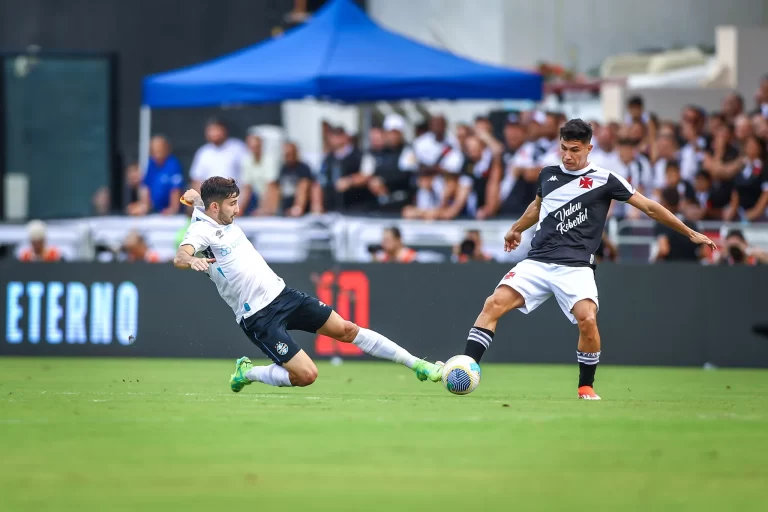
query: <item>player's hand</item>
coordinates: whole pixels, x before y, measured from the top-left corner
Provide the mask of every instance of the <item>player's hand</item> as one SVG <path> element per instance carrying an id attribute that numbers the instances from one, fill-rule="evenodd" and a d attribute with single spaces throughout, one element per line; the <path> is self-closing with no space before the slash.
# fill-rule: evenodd
<path id="1" fill-rule="evenodd" d="M 190 269 L 197 271 L 207 271 L 210 263 L 216 262 L 215 258 L 195 258 L 190 261 Z"/>
<path id="2" fill-rule="evenodd" d="M 193 206 L 200 197 L 200 194 L 196 190 L 192 189 L 188 189 L 181 197 L 180 201 L 188 206 Z"/>
<path id="3" fill-rule="evenodd" d="M 705 245 L 709 246 L 712 250 L 716 250 L 717 248 L 716 244 L 709 238 L 705 235 L 701 233 L 694 231 L 689 238 L 692 242 L 701 245 Z"/>
<path id="4" fill-rule="evenodd" d="M 507 233 L 504 238 L 504 251 L 509 252 L 518 248 L 521 242 L 521 232 L 515 230 L 511 228 Z"/>

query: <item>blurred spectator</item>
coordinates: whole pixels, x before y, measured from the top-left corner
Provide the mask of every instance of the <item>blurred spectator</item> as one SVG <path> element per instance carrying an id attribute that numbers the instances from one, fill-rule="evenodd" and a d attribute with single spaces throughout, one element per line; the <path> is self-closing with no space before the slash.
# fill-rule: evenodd
<path id="1" fill-rule="evenodd" d="M 698 245 L 685 236 L 670 228 L 660 223 L 656 223 L 655 230 L 655 234 L 657 238 L 657 247 L 656 262 L 665 261 L 698 261 L 699 257 L 699 252 Z M 671 212 L 681 217 L 678 213 L 678 206 L 680 202 L 680 195 L 675 188 L 666 188 L 662 190 L 660 203 Z M 696 230 L 696 226 L 690 221 L 680 218 L 690 228 Z"/>
<path id="2" fill-rule="evenodd" d="M 199 191 L 201 183 L 212 176 L 220 176 L 240 181 L 242 173 L 241 168 L 242 160 L 247 154 L 247 146 L 240 140 L 229 137 L 228 130 L 223 122 L 216 119 L 208 120 L 205 130 L 206 143 L 198 149 L 194 157 L 190 170 L 191 187 Z"/>
<path id="3" fill-rule="evenodd" d="M 317 213 L 328 211 L 360 211 L 368 209 L 374 202 L 373 198 L 367 188 L 367 177 L 360 172 L 361 168 L 362 154 L 358 148 L 354 147 L 349 136 L 341 126 L 330 129 L 329 141 L 331 150 L 323 161 L 318 177 L 318 181 L 312 186 L 312 212 Z"/>
<path id="4" fill-rule="evenodd" d="M 596 261 L 599 263 L 605 261 L 614 262 L 618 260 L 618 249 L 614 243 L 609 239 L 608 235 L 604 232 L 599 246 L 595 253 Z"/>
<path id="5" fill-rule="evenodd" d="M 627 102 L 627 115 L 625 119 L 625 124 L 642 123 L 647 123 L 649 119 L 649 115 L 645 112 L 643 99 L 639 96 L 631 96 Z"/>
<path id="6" fill-rule="evenodd" d="M 370 176 L 368 183 L 369 190 L 376 198 L 381 210 L 387 212 L 399 212 L 413 200 L 415 178 L 414 173 L 418 168 L 418 162 L 414 151 L 404 140 L 403 133 L 405 126 L 405 121 L 400 115 L 390 114 L 384 120 L 383 145 L 378 149 L 371 138 L 370 152 L 364 156 L 361 169 L 364 175 Z"/>
<path id="7" fill-rule="evenodd" d="M 754 129 L 749 117 L 745 115 L 739 115 L 734 122 L 734 144 L 738 150 L 745 144 L 746 140 L 754 134 Z"/>
<path id="8" fill-rule="evenodd" d="M 675 189 L 679 193 L 680 200 L 678 204 L 678 209 L 686 218 L 690 218 L 688 214 L 691 208 L 698 208 L 696 191 L 692 183 L 682 179 L 679 164 L 675 161 L 671 161 L 667 163 L 666 172 L 666 176 L 665 189 Z"/>
<path id="9" fill-rule="evenodd" d="M 710 195 L 712 187 L 712 179 L 707 171 L 702 170 L 698 172 L 694 180 L 693 184 L 695 192 L 696 202 L 696 209 L 689 209 L 685 214 L 692 220 L 705 220 L 717 218 L 717 213 L 712 206 Z"/>
<path id="10" fill-rule="evenodd" d="M 755 95 L 755 99 L 757 106 L 754 112 L 756 113 L 760 113 L 763 117 L 768 118 L 768 75 L 765 75 L 762 79 L 759 87 Z"/>
<path id="11" fill-rule="evenodd" d="M 109 187 L 102 187 L 97 190 L 92 199 L 92 203 L 94 214 L 100 216 L 109 214 L 111 210 L 111 199 Z"/>
<path id="12" fill-rule="evenodd" d="M 479 230 L 468 230 L 462 242 L 453 248 L 452 261 L 460 263 L 466 263 L 471 261 L 482 262 L 492 261 L 493 259 L 489 254 L 483 251 L 481 234 Z"/>
<path id="13" fill-rule="evenodd" d="M 123 253 L 125 261 L 130 262 L 137 262 L 160 263 L 160 256 L 154 251 L 148 248 L 147 244 L 143 236 L 142 236 L 136 232 L 130 232 L 127 236 L 120 251 Z"/>
<path id="14" fill-rule="evenodd" d="M 179 213 L 181 204 L 180 200 L 184 181 L 181 163 L 172 153 L 171 147 L 167 139 L 163 136 L 156 136 L 151 139 L 150 146 L 150 156 L 143 182 L 148 187 L 151 205 L 151 211 L 169 215 Z"/>
<path id="15" fill-rule="evenodd" d="M 403 245 L 401 233 L 398 227 L 391 227 L 385 229 L 382 237 L 381 250 L 375 253 L 375 261 L 385 263 L 389 262 L 404 263 L 411 263 L 415 261 L 417 256 L 416 251 Z"/>
<path id="16" fill-rule="evenodd" d="M 534 157 L 537 162 L 544 157 L 545 154 L 552 152 L 558 153 L 559 147 L 559 114 L 552 112 L 548 112 L 543 116 L 535 114 L 533 119 L 539 121 L 540 127 L 539 138 L 536 140 L 537 152 Z"/>
<path id="17" fill-rule="evenodd" d="M 19 261 L 24 262 L 55 262 L 61 260 L 61 252 L 54 246 L 47 244 L 47 225 L 43 222 L 38 220 L 34 220 L 28 223 L 27 227 L 29 246 L 21 250 L 18 257 Z"/>
<path id="18" fill-rule="evenodd" d="M 263 152 L 263 139 L 257 135 L 251 133 L 246 139 L 248 153 L 243 156 L 241 163 L 242 176 L 241 183 L 241 193 L 239 203 L 245 214 L 251 209 L 252 203 L 256 202 L 256 208 L 253 212 L 254 215 L 274 215 L 277 210 L 278 187 L 276 182 L 280 171 L 280 163 L 278 159 Z"/>
<path id="19" fill-rule="evenodd" d="M 733 123 L 733 120 L 728 120 L 724 114 L 719 112 L 714 112 L 708 117 L 707 128 L 707 132 L 711 134 L 717 134 L 722 127 Z"/>
<path id="20" fill-rule="evenodd" d="M 766 219 L 766 207 L 768 207 L 768 168 L 766 164 L 766 146 L 765 141 L 753 135 L 745 143 L 742 162 L 743 168 L 735 177 L 730 204 L 724 213 L 724 220 L 733 220 L 738 217 L 742 220 L 755 221 Z"/>
<path id="21" fill-rule="evenodd" d="M 139 165 L 134 163 L 129 166 L 126 170 L 126 214 L 134 216 L 142 216 L 147 214 L 151 209 L 149 188 L 143 183 L 141 172 Z"/>
<path id="22" fill-rule="evenodd" d="M 590 161 L 596 165 L 602 167 L 612 170 L 617 161 L 617 142 L 615 132 L 608 126 L 606 125 L 601 127 L 596 133 L 596 144 L 590 154 Z"/>
<path id="23" fill-rule="evenodd" d="M 768 118 L 764 117 L 760 114 L 756 114 L 751 118 L 752 124 L 752 128 L 755 134 L 759 137 L 765 140 L 768 140 Z"/>
<path id="24" fill-rule="evenodd" d="M 504 173 L 500 187 L 500 195 L 502 203 L 499 211 L 500 215 L 517 216 L 522 214 L 528 206 L 535 198 L 538 185 L 538 177 L 540 169 L 534 163 L 535 143 L 527 141 L 528 133 L 519 115 L 513 113 L 508 116 L 504 129 L 504 150 L 502 158 Z"/>
<path id="25" fill-rule="evenodd" d="M 718 263 L 724 265 L 747 265 L 768 264 L 768 252 L 753 248 L 749 246 L 741 230 L 735 229 L 728 232 L 725 238 L 723 246 L 719 255 Z"/>
<path id="26" fill-rule="evenodd" d="M 693 106 L 688 106 L 683 109 L 681 134 L 684 141 L 684 145 L 680 150 L 680 163 L 682 178 L 688 180 L 693 179 L 700 166 L 700 162 L 704 159 L 704 151 L 709 145 L 709 141 L 704 135 L 704 129 L 706 125 L 706 120 L 704 112 L 700 108 Z"/>
<path id="27" fill-rule="evenodd" d="M 298 146 L 292 142 L 286 142 L 284 146 L 284 162 L 279 174 L 278 183 L 281 208 L 284 215 L 298 217 L 306 214 L 310 203 L 310 191 L 313 180 L 312 172 L 308 165 L 299 159 Z"/>
<path id="28" fill-rule="evenodd" d="M 726 123 L 733 123 L 736 119 L 736 118 L 744 113 L 744 99 L 739 93 L 734 91 L 729 94 L 723 99 L 721 111 Z M 714 134 L 714 129 L 710 131 Z"/>
<path id="29" fill-rule="evenodd" d="M 467 138 L 473 134 L 473 130 L 468 124 L 461 123 L 456 126 L 456 137 L 458 144 L 458 146 L 462 152 L 466 152 L 466 142 Z"/>
<path id="30" fill-rule="evenodd" d="M 457 175 L 461 170 L 463 163 L 463 157 L 458 141 L 447 133 L 447 126 L 445 118 L 441 115 L 435 115 L 429 119 L 429 131 L 418 137 L 414 142 L 414 151 L 419 164 L 418 189 L 415 200 L 415 206 L 403 209 L 403 215 L 410 218 L 416 218 L 423 217 L 423 212 L 429 211 L 436 214 L 442 205 L 446 184 L 444 176 Z"/>
<path id="31" fill-rule="evenodd" d="M 649 182 L 645 183 L 648 193 L 652 192 L 658 197 L 658 191 L 664 187 L 666 176 L 666 169 L 668 162 L 673 161 L 678 162 L 679 154 L 677 138 L 673 135 L 664 133 L 660 135 L 657 139 L 652 149 L 653 167 L 653 178 Z"/>

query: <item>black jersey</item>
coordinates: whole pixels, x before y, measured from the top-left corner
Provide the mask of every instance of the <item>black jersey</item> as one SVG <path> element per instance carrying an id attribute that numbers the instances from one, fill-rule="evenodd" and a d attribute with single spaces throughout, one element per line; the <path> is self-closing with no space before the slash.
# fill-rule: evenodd
<path id="1" fill-rule="evenodd" d="M 627 201 L 636 190 L 623 178 L 617 174 L 591 164 L 583 170 L 573 172 L 565 170 L 562 166 L 551 166 L 543 168 L 539 176 L 537 195 L 542 198 L 539 219 L 528 256 L 532 260 L 569 266 L 593 266 L 596 252 L 600 244 L 611 200 Z"/>

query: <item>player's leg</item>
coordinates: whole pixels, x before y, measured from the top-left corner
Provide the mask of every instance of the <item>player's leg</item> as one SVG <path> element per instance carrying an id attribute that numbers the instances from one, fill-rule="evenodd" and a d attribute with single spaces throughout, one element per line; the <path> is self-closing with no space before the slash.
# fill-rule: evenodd
<path id="1" fill-rule="evenodd" d="M 487 298 L 482 309 L 468 335 L 465 351 L 465 355 L 469 356 L 479 362 L 493 340 L 497 324 L 500 318 L 508 312 L 514 309 L 520 309 L 524 314 L 532 311 L 547 299 L 551 294 L 550 290 L 542 264 L 526 260 L 517 265 L 513 270 L 506 274 L 497 287 L 492 295 Z"/>
<path id="2" fill-rule="evenodd" d="M 317 377 L 317 368 L 311 359 L 287 333 L 285 321 L 278 318 L 272 323 L 260 322 L 261 318 L 254 318 L 241 321 L 241 327 L 250 340 L 261 349 L 263 353 L 273 360 L 273 364 L 264 366 L 254 366 L 249 358 L 243 357 L 237 360 L 235 372 L 230 379 L 231 390 L 238 393 L 244 386 L 254 382 L 260 382 L 268 385 L 280 387 L 307 386 L 313 383 Z"/>
<path id="3" fill-rule="evenodd" d="M 579 363 L 579 385 L 578 393 L 580 398 L 586 399 L 599 400 L 599 396 L 593 390 L 595 375 L 601 352 L 601 342 L 596 320 L 597 304 L 591 299 L 582 299 L 575 304 L 572 310 L 572 314 L 576 320 L 579 330 L 579 337 L 577 349 L 577 359 Z"/>
<path id="4" fill-rule="evenodd" d="M 354 344 L 366 353 L 375 357 L 392 361 L 414 370 L 420 380 L 427 380 L 438 381 L 441 377 L 441 368 L 437 365 L 432 364 L 417 358 L 388 338 L 375 331 L 360 327 L 354 323 L 344 319 L 333 310 L 326 321 L 316 333 L 331 337 L 342 342 Z"/>
<path id="5" fill-rule="evenodd" d="M 552 287 L 557 301 L 563 312 L 579 329 L 579 340 L 577 348 L 577 359 L 580 368 L 578 398 L 596 400 L 600 399 L 593 389 L 595 373 L 601 353 L 600 338 L 597 326 L 596 317 L 599 307 L 598 294 L 593 271 L 590 267 L 560 267 L 555 273 L 552 282 Z"/>

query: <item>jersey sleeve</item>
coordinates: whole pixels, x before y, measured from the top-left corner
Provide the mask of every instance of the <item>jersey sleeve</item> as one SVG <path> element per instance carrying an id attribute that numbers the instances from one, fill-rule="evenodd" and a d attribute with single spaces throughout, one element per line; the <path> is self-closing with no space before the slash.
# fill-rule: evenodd
<path id="1" fill-rule="evenodd" d="M 619 201 L 625 202 L 630 199 L 635 192 L 634 187 L 621 176 L 611 171 L 606 186 L 610 198 Z"/>
<path id="2" fill-rule="evenodd" d="M 542 187 L 542 179 L 543 171 L 539 173 L 537 179 L 537 189 L 536 193 L 537 197 L 542 198 L 543 198 Z"/>
<path id="3" fill-rule="evenodd" d="M 184 235 L 179 247 L 186 245 L 193 246 L 195 253 L 202 251 L 210 246 L 210 238 L 202 223 L 198 222 L 193 222 L 189 227 Z"/>

